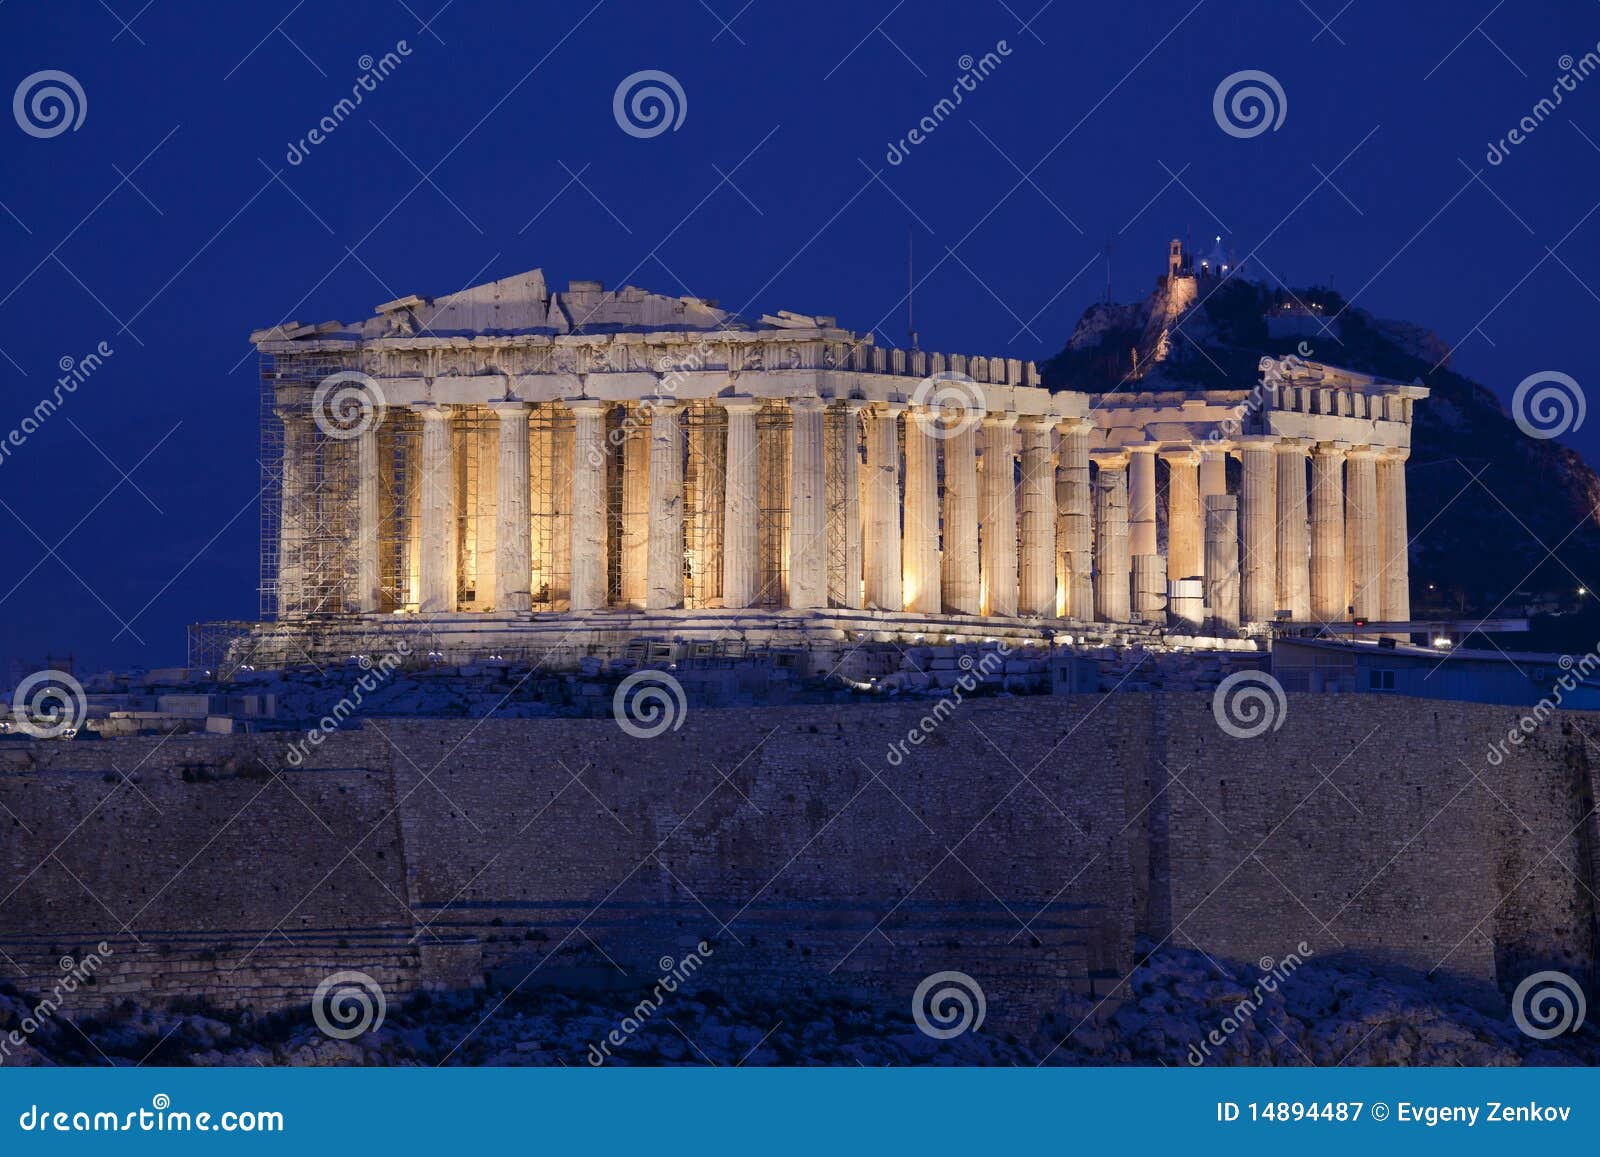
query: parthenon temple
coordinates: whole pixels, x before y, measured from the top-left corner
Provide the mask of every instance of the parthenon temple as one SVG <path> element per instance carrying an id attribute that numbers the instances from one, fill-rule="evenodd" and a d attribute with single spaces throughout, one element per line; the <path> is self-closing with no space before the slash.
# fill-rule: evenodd
<path id="1" fill-rule="evenodd" d="M 433 649 L 458 657 L 558 649 L 595 655 L 639 636 L 807 642 L 928 633 L 945 638 L 1110 639 L 1122 634 L 1247 642 L 1273 622 L 1409 619 L 1405 469 L 1414 403 L 1428 391 L 1292 357 L 1261 359 L 1259 380 L 1207 392 L 1051 392 L 1022 360 L 884 348 L 825 317 L 784 312 L 746 321 L 705 300 L 577 281 L 554 292 L 538 270 L 437 298 L 402 297 L 361 323 L 282 324 L 251 335 L 261 355 L 264 466 L 261 642 L 289 657 L 368 653 L 397 631 L 424 631 Z"/>

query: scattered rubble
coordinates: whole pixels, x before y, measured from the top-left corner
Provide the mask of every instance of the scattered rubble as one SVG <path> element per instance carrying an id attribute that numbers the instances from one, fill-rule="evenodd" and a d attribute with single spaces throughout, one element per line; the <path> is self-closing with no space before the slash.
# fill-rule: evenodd
<path id="1" fill-rule="evenodd" d="M 1600 1037 L 1591 1026 L 1546 1042 L 1520 1033 L 1509 1016 L 1493 1016 L 1425 983 L 1407 984 L 1367 970 L 1310 960 L 1252 1009 L 1240 1011 L 1257 978 L 1253 966 L 1226 965 L 1201 952 L 1165 947 L 1134 972 L 1115 1010 L 1072 996 L 1031 1041 L 979 1029 L 945 1041 L 918 1032 L 909 1009 L 813 996 L 786 1000 L 729 999 L 707 990 L 680 994 L 605 1063 L 615 1065 L 1268 1065 L 1593 1065 L 1600 1061 Z M 0 1060 L 10 1065 L 408 1065 L 585 1066 L 591 1046 L 615 1029 L 634 999 L 627 991 L 573 993 L 529 987 L 508 994 L 495 991 L 420 997 L 388 1010 L 380 1028 L 350 1041 L 329 1039 L 305 1013 L 270 1017 L 189 1009 L 160 1012 L 125 1003 L 115 1014 L 68 1023 L 63 1011 Z M 23 999 L 0 988 L 0 1029 L 11 1030 L 28 1014 Z"/>

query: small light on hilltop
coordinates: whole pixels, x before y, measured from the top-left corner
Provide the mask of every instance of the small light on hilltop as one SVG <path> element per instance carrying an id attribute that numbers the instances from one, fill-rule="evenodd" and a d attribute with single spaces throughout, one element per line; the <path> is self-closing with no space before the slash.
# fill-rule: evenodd
<path id="1" fill-rule="evenodd" d="M 1586 587 L 1579 587 L 1577 590 L 1577 595 L 1581 597 L 1586 596 L 1588 592 Z"/>

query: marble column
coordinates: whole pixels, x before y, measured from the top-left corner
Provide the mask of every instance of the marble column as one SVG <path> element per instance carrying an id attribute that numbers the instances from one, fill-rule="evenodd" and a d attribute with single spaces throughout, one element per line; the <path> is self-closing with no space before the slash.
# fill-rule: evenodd
<path id="1" fill-rule="evenodd" d="M 1310 621 L 1311 610 L 1310 547 L 1307 502 L 1306 463 L 1310 442 L 1302 439 L 1280 439 L 1275 446 L 1277 469 L 1277 608 L 1290 611 L 1293 622 Z"/>
<path id="2" fill-rule="evenodd" d="M 978 423 L 970 412 L 957 412 L 944 417 L 945 491 L 943 509 L 944 537 L 942 585 L 943 609 L 949 613 L 976 615 L 982 611 L 978 525 L 979 498 L 976 450 Z"/>
<path id="3" fill-rule="evenodd" d="M 1157 554 L 1157 525 L 1156 448 L 1152 446 L 1132 447 L 1129 475 L 1129 540 L 1130 556 Z"/>
<path id="4" fill-rule="evenodd" d="M 1168 577 L 1174 580 L 1201 577 L 1204 572 L 1204 528 L 1199 487 L 1200 454 L 1191 449 L 1162 454 L 1168 466 Z"/>
<path id="5" fill-rule="evenodd" d="M 1349 574 L 1350 602 L 1354 617 L 1373 621 L 1380 618 L 1382 603 L 1378 500 L 1376 475 L 1377 451 L 1369 446 L 1353 447 L 1347 455 L 1346 522 L 1346 554 Z"/>
<path id="6" fill-rule="evenodd" d="M 528 505 L 530 516 L 530 603 L 536 599 L 548 606 L 557 598 L 555 573 L 569 573 L 569 566 L 555 567 L 555 559 L 558 552 L 553 531 L 558 504 L 555 496 L 558 477 L 570 481 L 570 470 L 558 471 L 555 459 L 557 435 L 549 404 L 542 404 L 532 411 L 530 429 L 530 452 Z M 570 531 L 567 532 L 567 544 L 570 549 Z"/>
<path id="7" fill-rule="evenodd" d="M 825 443 L 825 403 L 817 397 L 798 397 L 790 400 L 791 428 L 790 471 L 789 606 L 799 609 L 825 608 L 827 604 L 828 527 L 826 501 Z"/>
<path id="8" fill-rule="evenodd" d="M 498 612 L 525 612 L 531 609 L 530 583 L 532 571 L 530 500 L 530 461 L 529 404 L 519 400 L 489 402 L 497 418 L 494 560 L 493 608 Z"/>
<path id="9" fill-rule="evenodd" d="M 842 491 L 842 509 L 835 517 L 835 525 L 841 538 L 843 605 L 848 608 L 859 609 L 864 606 L 863 543 L 861 493 L 861 412 L 867 403 L 851 398 L 840 405 L 841 436 L 840 487 Z"/>
<path id="10" fill-rule="evenodd" d="M 905 425 L 904 537 L 902 558 L 905 610 L 921 614 L 939 614 L 943 609 L 940 539 L 940 506 L 938 488 L 938 448 L 944 432 L 938 412 L 932 408 L 919 406 L 908 409 Z"/>
<path id="11" fill-rule="evenodd" d="M 470 516 L 458 520 L 464 532 L 471 531 L 472 553 L 462 550 L 463 575 L 470 578 L 472 597 L 471 610 L 482 611 L 494 605 L 498 537 L 496 521 L 499 463 L 499 431 L 497 423 L 477 425 L 466 431 L 467 438 L 475 442 L 470 480 L 470 493 L 463 494 L 462 501 Z M 458 439 L 458 455 L 465 451 L 465 444 Z M 458 469 L 459 474 L 469 473 Z"/>
<path id="12" fill-rule="evenodd" d="M 1019 609 L 1023 615 L 1053 617 L 1057 614 L 1056 482 L 1052 451 L 1053 432 L 1057 421 L 1054 417 L 1030 417 L 1022 419 L 1021 552 Z"/>
<path id="13" fill-rule="evenodd" d="M 1089 436 L 1094 427 L 1093 422 L 1085 418 L 1073 418 L 1059 423 L 1060 449 L 1056 484 L 1057 548 L 1057 606 L 1059 615 L 1082 621 L 1091 621 L 1095 618 L 1092 502 L 1089 463 Z"/>
<path id="14" fill-rule="evenodd" d="M 1018 556 L 1014 434 L 1016 414 L 988 414 L 983 421 L 983 444 L 981 494 L 979 517 L 981 586 L 983 591 L 983 613 L 987 615 L 1016 616 L 1018 608 Z"/>
<path id="15" fill-rule="evenodd" d="M 422 560 L 421 529 L 422 494 L 419 482 L 421 467 L 421 440 L 419 436 L 412 439 L 406 451 L 405 486 L 401 499 L 405 505 L 404 525 L 407 529 L 403 555 L 405 571 L 405 594 L 404 609 L 414 613 L 420 610 Z"/>
<path id="16" fill-rule="evenodd" d="M 1231 444 L 1224 442 L 1208 442 L 1200 449 L 1199 490 L 1203 518 L 1203 508 L 1205 499 L 1214 495 L 1227 494 L 1226 467 L 1228 452 L 1231 448 Z"/>
<path id="17" fill-rule="evenodd" d="M 1241 614 L 1243 621 L 1251 623 L 1271 622 L 1275 617 L 1277 588 L 1276 565 L 1276 464 L 1274 440 L 1266 438 L 1241 439 L 1237 450 L 1241 463 L 1241 486 L 1238 508 L 1240 542 Z"/>
<path id="18" fill-rule="evenodd" d="M 1409 451 L 1405 449 L 1388 449 L 1379 457 L 1376 469 L 1376 482 L 1379 522 L 1380 579 L 1381 601 L 1378 617 L 1386 621 L 1399 622 L 1410 621 L 1408 537 L 1405 466 Z"/>
<path id="19" fill-rule="evenodd" d="M 1347 616 L 1345 548 L 1345 523 L 1343 469 L 1346 447 L 1336 443 L 1317 443 L 1312 452 L 1312 481 L 1310 498 L 1311 568 L 1311 613 L 1314 619 L 1324 622 L 1343 621 Z"/>
<path id="20" fill-rule="evenodd" d="M 574 612 L 592 611 L 606 607 L 608 590 L 607 463 L 606 415 L 611 403 L 596 399 L 566 399 L 575 416 L 572 461 L 572 483 L 570 609 Z"/>
<path id="21" fill-rule="evenodd" d="M 381 609 L 382 590 L 379 540 L 381 527 L 380 485 L 382 470 L 379 455 L 378 427 L 382 420 L 382 411 L 376 411 L 371 422 L 362 428 L 356 439 L 357 501 L 355 610 L 364 613 L 375 613 Z"/>
<path id="22" fill-rule="evenodd" d="M 1159 554 L 1131 556 L 1131 575 L 1132 609 L 1142 623 L 1164 623 L 1167 604 L 1167 579 L 1166 560 Z"/>
<path id="23" fill-rule="evenodd" d="M 903 606 L 903 578 L 901 562 L 901 522 L 899 476 L 899 455 L 897 429 L 900 415 L 906 408 L 904 403 L 879 403 L 867 418 L 867 461 L 865 526 L 866 602 L 870 608 L 887 611 L 900 611 Z"/>
<path id="24" fill-rule="evenodd" d="M 421 496 L 420 529 L 421 559 L 419 611 L 424 614 L 451 613 L 457 609 L 457 484 L 451 407 L 424 402 L 414 407 L 422 416 L 421 467 L 419 485 Z"/>
<path id="25" fill-rule="evenodd" d="M 722 522 L 725 505 L 724 492 L 726 477 L 725 450 L 725 427 L 719 422 L 713 422 L 705 411 L 715 404 L 702 402 L 695 405 L 695 420 L 690 428 L 691 458 L 697 466 L 695 501 L 686 508 L 686 518 L 695 518 L 697 532 L 691 550 L 694 556 L 695 593 L 701 607 L 720 602 L 722 568 Z"/>
<path id="26" fill-rule="evenodd" d="M 1205 498 L 1206 536 L 1206 604 L 1215 627 L 1226 630 L 1236 629 L 1240 624 L 1239 540 L 1238 535 L 1238 498 L 1230 495 L 1212 495 Z"/>
<path id="27" fill-rule="evenodd" d="M 1095 617 L 1098 621 L 1119 623 L 1128 621 L 1130 616 L 1130 562 L 1128 528 L 1128 451 L 1095 454 L 1094 505 Z"/>
<path id="28" fill-rule="evenodd" d="M 718 400 L 727 412 L 727 433 L 724 530 L 723 537 L 723 601 L 726 608 L 746 608 L 752 604 L 757 594 L 758 576 L 758 487 L 759 447 L 756 417 L 762 402 L 752 397 L 726 397 Z"/>
<path id="29" fill-rule="evenodd" d="M 638 401 L 626 404 L 620 434 L 622 441 L 622 477 L 619 592 L 622 605 L 638 608 L 646 606 L 648 583 L 650 492 L 651 424 L 649 415 Z"/>
<path id="30" fill-rule="evenodd" d="M 679 609 L 684 603 L 685 540 L 684 535 L 684 446 L 681 422 L 681 406 L 674 398 L 653 398 L 647 400 L 650 423 L 645 607 L 652 610 Z"/>

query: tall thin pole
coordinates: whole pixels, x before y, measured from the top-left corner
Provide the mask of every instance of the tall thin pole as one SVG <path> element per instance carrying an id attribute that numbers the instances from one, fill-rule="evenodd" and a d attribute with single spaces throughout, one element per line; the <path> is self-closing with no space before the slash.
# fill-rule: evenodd
<path id="1" fill-rule="evenodd" d="M 911 350 L 918 350 L 918 337 L 914 322 L 914 303 L 913 298 L 915 285 L 914 272 L 914 237 L 913 226 L 908 222 L 908 292 L 907 296 L 908 316 L 908 333 Z"/>

